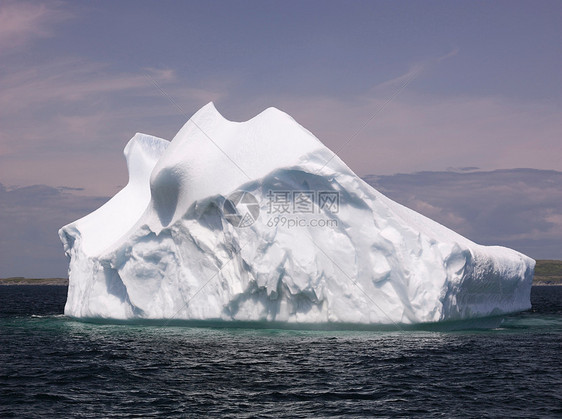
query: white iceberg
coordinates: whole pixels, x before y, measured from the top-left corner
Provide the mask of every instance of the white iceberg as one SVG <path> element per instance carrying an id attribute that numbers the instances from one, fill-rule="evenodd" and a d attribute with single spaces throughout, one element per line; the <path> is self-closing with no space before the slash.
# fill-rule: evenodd
<path id="1" fill-rule="evenodd" d="M 288 115 L 272 107 L 243 124 L 224 119 L 211 103 L 199 110 L 170 142 L 138 133 L 124 148 L 130 177 L 128 185 L 97 211 L 60 229 L 59 234 L 70 260 L 69 271 L 70 280 L 65 315 L 80 318 L 219 320 L 309 323 L 407 324 L 472 318 L 530 309 L 530 291 L 535 261 L 509 248 L 480 246 L 447 228 L 385 197 L 358 177 L 336 155 Z"/>

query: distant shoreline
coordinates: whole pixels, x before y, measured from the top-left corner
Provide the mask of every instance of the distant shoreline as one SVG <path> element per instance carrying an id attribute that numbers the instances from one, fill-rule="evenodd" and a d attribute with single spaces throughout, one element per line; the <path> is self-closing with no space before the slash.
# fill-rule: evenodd
<path id="1" fill-rule="evenodd" d="M 533 281 L 532 286 L 562 286 L 562 282 L 558 281 L 559 282 L 544 282 L 536 281 L 538 282 Z"/>
<path id="2" fill-rule="evenodd" d="M 13 277 L 9 278 L 0 278 L 0 286 L 7 285 L 25 285 L 23 286 L 32 285 L 45 285 L 68 286 L 69 278 L 35 278 Z"/>

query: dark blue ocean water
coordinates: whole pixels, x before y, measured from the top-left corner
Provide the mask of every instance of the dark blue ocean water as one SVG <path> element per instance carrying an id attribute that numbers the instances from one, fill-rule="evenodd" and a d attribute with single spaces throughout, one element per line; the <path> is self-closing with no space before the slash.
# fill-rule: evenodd
<path id="1" fill-rule="evenodd" d="M 97 324 L 78 322 L 62 316 L 67 287 L 31 286 L 0 286 L 0 417 L 127 417 L 172 416 L 193 417 L 206 415 L 240 417 L 379 416 L 510 417 L 562 417 L 562 287 L 534 287 L 532 291 L 533 310 L 503 318 L 499 326 L 492 329 L 469 329 L 454 331 L 450 328 L 422 327 L 399 330 L 341 331 L 287 330 L 256 328 L 191 327 L 186 324 Z"/>

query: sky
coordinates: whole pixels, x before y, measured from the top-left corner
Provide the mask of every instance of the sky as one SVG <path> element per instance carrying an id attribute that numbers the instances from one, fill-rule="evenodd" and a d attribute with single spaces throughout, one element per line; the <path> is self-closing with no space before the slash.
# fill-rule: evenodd
<path id="1" fill-rule="evenodd" d="M 374 175 L 384 193 L 484 244 L 512 245 L 536 258 L 562 258 L 562 203 L 557 182 L 562 171 L 562 3 L 558 1 L 283 1 L 0 1 L 0 226 L 0 276 L 64 276 L 67 265 L 55 230 L 98 207 L 128 182 L 122 149 L 136 131 L 171 139 L 194 112 L 211 100 L 228 120 L 245 121 L 271 105 L 288 113 L 330 147 L 360 176 Z M 550 185 L 550 198 L 537 185 Z M 429 196 L 420 201 L 418 191 L 427 189 Z M 490 193 L 489 185 L 502 189 L 503 193 Z M 474 212 L 462 210 L 471 201 Z"/>

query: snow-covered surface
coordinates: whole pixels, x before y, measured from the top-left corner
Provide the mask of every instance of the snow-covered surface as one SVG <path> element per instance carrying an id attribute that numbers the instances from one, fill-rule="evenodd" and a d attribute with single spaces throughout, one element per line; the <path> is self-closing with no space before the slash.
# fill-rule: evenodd
<path id="1" fill-rule="evenodd" d="M 418 323 L 471 318 L 530 309 L 530 291 L 535 261 L 509 248 L 480 246 L 443 226 L 385 197 L 358 177 L 318 139 L 283 112 L 271 107 L 248 121 L 241 123 L 225 120 L 211 103 L 202 108 L 188 121 L 171 142 L 138 133 L 124 148 L 130 175 L 129 185 L 98 210 L 58 231 L 70 261 L 70 286 L 64 314 L 80 318 L 225 320 L 258 321 L 265 320 L 298 323 Z M 329 193 L 339 196 L 339 208 L 323 207 L 314 200 L 313 213 L 276 213 L 272 210 L 271 191 Z M 260 216 L 252 225 L 241 228 L 228 223 L 222 210 L 226 198 L 235 191 L 248 191 L 259 201 Z M 288 224 L 298 219 L 299 226 Z"/>

